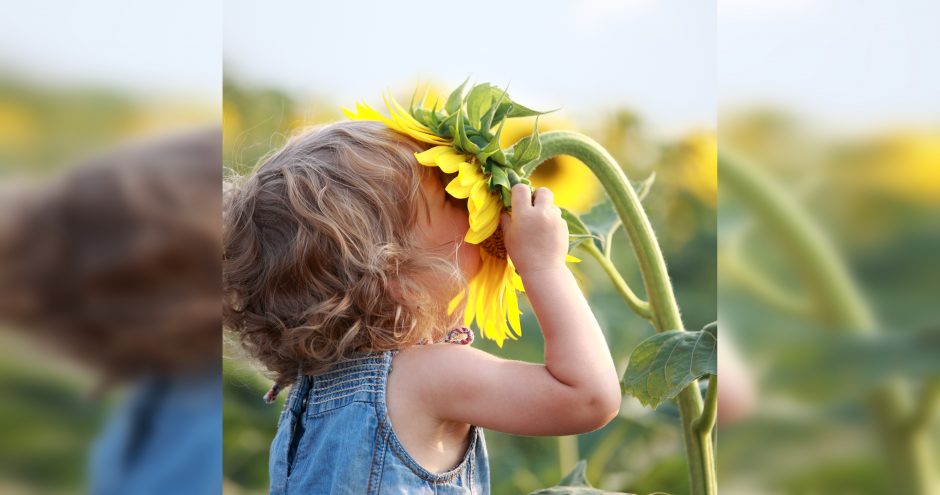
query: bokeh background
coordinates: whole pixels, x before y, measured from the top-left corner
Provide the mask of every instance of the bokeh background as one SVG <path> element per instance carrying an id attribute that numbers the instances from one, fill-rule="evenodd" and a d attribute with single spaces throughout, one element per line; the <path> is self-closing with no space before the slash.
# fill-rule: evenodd
<path id="1" fill-rule="evenodd" d="M 507 85 L 514 100 L 535 109 L 561 109 L 539 120 L 540 130 L 573 129 L 589 134 L 612 152 L 632 180 L 638 183 L 656 174 L 645 204 L 664 250 L 687 326 L 697 329 L 716 319 L 716 215 L 714 3 L 710 2 L 659 2 L 553 1 L 530 4 L 483 1 L 470 4 L 430 2 L 388 3 L 341 2 L 311 6 L 282 2 L 264 4 L 236 1 L 225 4 L 224 159 L 228 174 L 247 174 L 258 160 L 309 125 L 343 119 L 341 109 L 362 100 L 377 106 L 384 90 L 391 90 L 400 101 L 409 101 L 417 84 L 426 84 L 445 94 L 469 77 L 478 82 Z M 493 494 L 519 494 L 554 485 L 582 458 L 588 459 L 588 477 L 595 486 L 639 493 L 689 491 L 676 408 L 665 404 L 654 413 L 627 397 L 621 415 L 599 432 L 561 439 L 511 436 L 487 431 Z M 224 365 L 225 487 L 232 493 L 263 493 L 267 487 L 267 454 L 283 399 L 268 407 L 260 399 L 271 382 L 240 354 L 237 345 L 228 345 Z M 631 314 L 599 266 L 586 258 L 573 269 L 606 333 L 621 371 L 633 346 L 654 332 L 649 323 Z M 558 204 L 586 213 L 604 194 L 590 172 L 576 160 L 559 159 L 541 166 L 533 180 L 554 189 Z M 531 308 L 523 306 L 523 337 L 500 348 L 480 338 L 474 345 L 502 357 L 540 363 L 544 345 Z M 633 287 L 642 287 L 627 238 L 621 230 L 614 241 L 615 262 Z M 506 146 L 531 132 L 531 120 L 504 131 Z"/>
<path id="2" fill-rule="evenodd" d="M 18 297 L 29 297 L 23 287 L 7 285 L 9 275 L 26 266 L 24 260 L 8 257 L 10 242 L 21 240 L 19 229 L 9 229 L 29 205 L 54 188 L 68 174 L 80 174 L 103 154 L 221 123 L 221 1 L 186 5 L 178 0 L 149 5 L 108 0 L 95 0 L 78 4 L 42 1 L 5 3 L 0 21 L 0 205 L 0 283 L 3 301 L 0 311 L 0 494 L 85 493 L 89 488 L 90 452 L 102 431 L 115 423 L 113 412 L 127 397 L 126 383 L 108 383 L 95 359 L 78 362 L 33 324 L 15 324 L 8 319 Z M 78 232 L 67 221 L 40 233 L 44 238 L 76 243 L 120 235 L 143 225 L 128 224 L 104 226 L 98 233 Z M 64 271 L 57 276 L 62 287 L 78 285 L 73 272 Z M 80 254 L 72 251 L 53 262 L 65 267 Z M 130 256 L 151 248 L 156 243 L 144 243 L 123 253 Z M 123 283 L 132 284 L 140 274 L 131 270 Z M 187 481 L 181 472 L 175 486 L 184 490 Z M 61 185 L 60 193 L 74 192 L 72 183 Z M 105 321 L 114 315 L 110 309 L 97 314 Z M 47 306 L 39 309 L 52 316 L 59 308 Z M 188 242 L 192 239 L 163 238 L 166 243 Z M 115 464 L 110 470 L 116 477 L 125 470 Z M 140 312 L 124 308 L 130 320 Z M 36 252 L 50 248 L 49 244 L 36 244 Z M 121 170 L 121 160 L 114 156 L 111 163 Z M 201 467 L 211 469 L 211 455 Z M 187 185 L 170 192 L 184 194 Z"/>
<path id="3" fill-rule="evenodd" d="M 719 312 L 723 339 L 733 338 L 748 374 L 755 380 L 758 392 L 749 416 L 720 430 L 718 456 L 721 493 L 853 494 L 938 493 L 940 433 L 937 420 L 940 328 L 936 304 L 940 278 L 940 66 L 935 61 L 940 39 L 935 20 L 940 18 L 940 3 L 917 0 L 894 2 L 824 0 L 764 1 L 720 0 L 718 17 L 719 171 Z M 738 168 L 759 179 L 742 186 Z"/>
<path id="4" fill-rule="evenodd" d="M 529 4 L 503 2 L 366 4 L 362 2 L 166 2 L 150 5 L 110 0 L 73 3 L 43 1 L 8 3 L 0 20 L 0 203 L 13 205 L 100 153 L 147 139 L 219 122 L 224 105 L 223 166 L 228 173 L 245 173 L 265 154 L 308 125 L 342 118 L 339 109 L 361 99 L 374 103 L 385 88 L 406 101 L 419 81 L 447 91 L 468 77 L 510 87 L 514 99 L 540 109 L 559 108 L 541 127 L 579 129 L 604 144 L 637 183 L 656 173 L 645 204 L 665 253 L 686 323 L 691 329 L 721 317 L 721 383 L 752 380 L 758 388 L 737 422 L 720 424 L 718 456 L 721 493 L 850 494 L 931 493 L 931 486 L 904 484 L 916 473 L 940 474 L 937 414 L 940 353 L 936 296 L 940 291 L 940 64 L 939 4 L 931 0 L 714 0 L 555 0 Z M 125 396 L 121 387 L 104 387 L 94 363 L 81 365 L 38 341 L 35 331 L 3 321 L 0 329 L 0 493 L 82 493 L 88 488 L 88 450 Z M 597 433 L 559 440 L 490 434 L 494 493 L 520 493 L 554 484 L 577 458 L 587 458 L 589 480 L 600 487 L 643 493 L 688 491 L 675 409 L 666 404 L 654 412 L 627 398 L 619 418 Z M 270 382 L 230 345 L 224 360 L 224 476 L 226 493 L 264 493 L 267 485 L 267 451 L 281 404 L 266 407 L 259 398 Z M 826 316 L 829 298 L 800 269 L 792 238 L 769 221 L 765 207 L 772 197 L 784 202 L 827 254 L 867 325 L 850 325 Z M 575 270 L 607 332 L 618 364 L 653 329 L 626 311 L 599 269 L 588 259 Z M 581 212 L 601 197 L 596 185 L 579 163 L 559 161 L 546 165 L 539 179 L 561 193 L 558 200 Z M 716 175 L 716 130 L 721 150 L 761 177 L 768 194 L 753 195 Z M 537 361 L 543 349 L 536 321 L 525 307 L 524 338 L 500 351 L 485 341 L 479 346 L 507 357 Z M 618 233 L 615 262 L 631 283 L 640 286 L 626 240 Z M 877 411 L 896 407 L 894 428 L 885 429 Z M 883 401 L 885 386 L 901 398 Z M 4 207 L 0 219 L 17 209 Z"/>

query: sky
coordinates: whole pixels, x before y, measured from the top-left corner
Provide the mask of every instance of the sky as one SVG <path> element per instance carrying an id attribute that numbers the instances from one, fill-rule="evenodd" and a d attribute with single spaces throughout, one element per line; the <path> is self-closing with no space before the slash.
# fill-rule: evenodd
<path id="1" fill-rule="evenodd" d="M 100 85 L 139 95 L 180 98 L 217 103 L 221 100 L 222 68 L 222 0 L 144 2 L 140 0 L 91 0 L 76 2 L 45 0 L 5 2 L 0 20 L 0 73 L 52 85 Z"/>
<path id="2" fill-rule="evenodd" d="M 940 28 L 940 2 L 933 0 L 582 0 L 431 2 L 232 0 L 143 2 L 124 0 L 91 0 L 79 3 L 40 1 L 6 3 L 0 22 L 0 70 L 52 83 L 99 83 L 142 94 L 170 94 L 220 100 L 223 69 L 241 82 L 285 88 L 300 97 L 324 96 L 340 107 L 362 98 L 375 100 L 384 89 L 408 89 L 421 79 L 451 88 L 467 77 L 510 87 L 513 98 L 535 108 L 561 108 L 565 112 L 590 115 L 612 106 L 626 106 L 638 112 L 652 128 L 668 133 L 715 125 L 716 110 L 764 103 L 803 113 L 836 126 L 876 126 L 899 122 L 940 124 Z"/>
<path id="3" fill-rule="evenodd" d="M 718 0 L 718 82 L 720 107 L 744 107 L 769 103 L 809 117 L 827 127 L 850 131 L 884 127 L 922 125 L 940 127 L 940 0 Z"/>
<path id="4" fill-rule="evenodd" d="M 226 3 L 224 32 L 225 72 L 249 83 L 276 85 L 297 93 L 325 94 L 341 107 L 362 98 L 373 101 L 386 89 L 411 88 L 419 81 L 429 80 L 450 89 L 469 77 L 478 82 L 489 82 L 501 86 L 510 84 L 513 99 L 534 108 L 557 108 L 574 113 L 586 113 L 624 105 L 639 112 L 650 124 L 665 129 L 715 126 L 715 4 L 705 1 L 601 0 L 522 2 L 492 1 L 455 2 L 371 2 L 365 1 L 305 2 L 233 0 Z"/>

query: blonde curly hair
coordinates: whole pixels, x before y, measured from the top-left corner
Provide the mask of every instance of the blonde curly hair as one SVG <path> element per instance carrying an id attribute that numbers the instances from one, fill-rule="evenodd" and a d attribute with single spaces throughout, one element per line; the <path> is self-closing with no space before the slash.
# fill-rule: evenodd
<path id="1" fill-rule="evenodd" d="M 418 239 L 419 201 L 429 208 L 421 183 L 431 174 L 446 180 L 437 169 L 419 166 L 413 154 L 424 146 L 375 122 L 340 122 L 304 132 L 264 160 L 248 178 L 229 181 L 225 195 L 223 218 L 223 318 L 226 329 L 237 336 L 245 350 L 274 374 L 278 388 L 293 383 L 299 372 L 316 375 L 356 353 L 398 349 L 440 336 L 460 323 L 459 311 L 447 314 L 447 303 L 466 283 L 457 261 L 456 248 L 436 249 L 422 247 Z"/>

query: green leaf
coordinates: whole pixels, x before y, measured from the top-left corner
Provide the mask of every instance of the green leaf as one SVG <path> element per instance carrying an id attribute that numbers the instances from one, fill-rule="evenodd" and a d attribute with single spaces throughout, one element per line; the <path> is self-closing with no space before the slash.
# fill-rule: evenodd
<path id="1" fill-rule="evenodd" d="M 538 159 L 541 153 L 541 144 L 538 132 L 538 122 L 536 121 L 532 134 L 520 140 L 512 146 L 509 152 L 511 156 L 507 157 L 517 171 L 522 169 L 526 165 Z"/>
<path id="2" fill-rule="evenodd" d="M 503 104 L 507 97 L 508 86 L 507 88 L 503 89 L 501 93 L 494 103 L 484 115 L 481 120 L 480 129 L 482 130 L 489 131 L 493 126 L 493 122 L 497 122 L 504 123 L 505 117 L 499 119 L 495 119 L 496 112 Z"/>
<path id="3" fill-rule="evenodd" d="M 631 184 L 633 187 L 639 200 L 642 201 L 646 198 L 652 187 L 655 181 L 656 177 L 656 172 L 654 171 L 640 182 Z"/>
<path id="4" fill-rule="evenodd" d="M 511 204 L 511 184 L 506 169 L 498 166 L 493 166 L 491 170 L 491 186 L 498 187 L 504 207 L 508 208 Z"/>
<path id="5" fill-rule="evenodd" d="M 557 110 L 551 110 L 546 112 L 538 111 L 528 108 L 524 106 L 513 101 L 509 110 L 507 116 L 510 118 L 537 116 L 542 115 L 556 111 Z"/>
<path id="6" fill-rule="evenodd" d="M 565 208 L 560 208 L 562 213 L 562 218 L 567 222 L 569 233 L 569 243 L 568 252 L 571 253 L 580 245 L 584 242 L 593 240 L 595 236 L 590 231 L 586 225 L 581 220 L 578 216 Z"/>
<path id="7" fill-rule="evenodd" d="M 507 189 L 511 189 L 511 185 L 505 168 L 493 166 L 491 170 L 492 179 L 491 183 L 501 186 Z"/>
<path id="8" fill-rule="evenodd" d="M 440 121 L 436 129 L 433 129 L 437 135 L 450 139 L 454 138 L 456 135 L 456 125 L 459 112 L 447 116 Z"/>
<path id="9" fill-rule="evenodd" d="M 481 120 L 483 116 L 491 107 L 496 96 L 494 93 L 495 88 L 489 84 L 484 83 L 475 86 L 471 89 L 466 99 L 467 120 L 470 126 L 476 129 L 481 129 Z"/>
<path id="10" fill-rule="evenodd" d="M 693 381 L 707 375 L 717 375 L 717 324 L 713 323 L 698 331 L 674 330 L 655 334 L 641 342 L 632 352 L 623 380 L 624 391 L 639 399 L 642 404 L 656 408 L 660 403 L 674 398 Z"/>
<path id="11" fill-rule="evenodd" d="M 436 126 L 435 116 L 433 112 L 423 108 L 419 107 L 412 110 L 412 115 L 416 120 L 430 129 L 434 129 Z"/>
<path id="12" fill-rule="evenodd" d="M 454 114 L 459 110 L 464 99 L 464 90 L 470 79 L 469 75 L 468 77 L 463 83 L 450 94 L 445 104 L 445 111 L 450 115 Z"/>
<path id="13" fill-rule="evenodd" d="M 500 138 L 505 122 L 505 120 L 501 122 L 496 134 L 489 143 L 486 144 L 477 155 L 478 160 L 482 163 L 485 163 L 487 159 L 491 159 L 501 165 L 508 165 L 507 159 L 500 146 Z"/>
<path id="14" fill-rule="evenodd" d="M 594 241 L 597 246 L 602 252 L 606 252 L 607 246 L 613 234 L 622 224 L 621 220 L 609 198 L 605 196 L 603 200 L 597 204 L 587 213 L 580 218 L 587 227 L 590 234 L 594 237 Z"/>
<path id="15" fill-rule="evenodd" d="M 469 139 L 465 125 L 465 110 L 463 106 L 458 109 L 454 135 L 455 137 L 455 144 L 459 151 L 471 154 L 475 154 L 481 151 L 479 147 Z"/>
<path id="16" fill-rule="evenodd" d="M 585 460 L 581 460 L 570 473 L 561 480 L 558 485 L 548 488 L 537 490 L 528 495 L 633 495 L 623 492 L 614 492 L 593 488 L 586 478 L 586 471 L 587 465 Z"/>
<path id="17" fill-rule="evenodd" d="M 770 364 L 767 386 L 804 400 L 836 402 L 862 397 L 892 380 L 900 378 L 916 384 L 940 375 L 940 327 L 935 325 L 920 329 L 885 329 L 876 333 L 849 332 L 840 334 L 820 332 L 816 329 L 797 329 L 779 337 L 774 344 L 775 358 Z"/>

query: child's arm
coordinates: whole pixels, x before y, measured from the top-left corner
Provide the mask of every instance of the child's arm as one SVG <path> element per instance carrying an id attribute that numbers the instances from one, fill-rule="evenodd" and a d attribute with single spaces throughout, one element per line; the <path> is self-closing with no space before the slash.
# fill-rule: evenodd
<path id="1" fill-rule="evenodd" d="M 560 435 L 586 432 L 599 428 L 611 420 L 619 411 L 621 395 L 618 377 L 602 332 L 589 306 L 564 262 L 567 249 L 567 227 L 548 189 L 539 188 L 533 206 L 529 187 L 518 185 L 512 189 L 513 214 L 502 219 L 507 250 L 523 280 L 529 300 L 541 326 L 545 342 L 544 365 L 500 359 L 473 348 L 450 345 L 420 346 L 398 356 L 405 373 L 417 373 L 418 380 L 407 380 L 417 388 L 407 395 L 426 402 L 420 406 L 442 420 L 458 421 L 516 434 L 533 435 Z"/>

